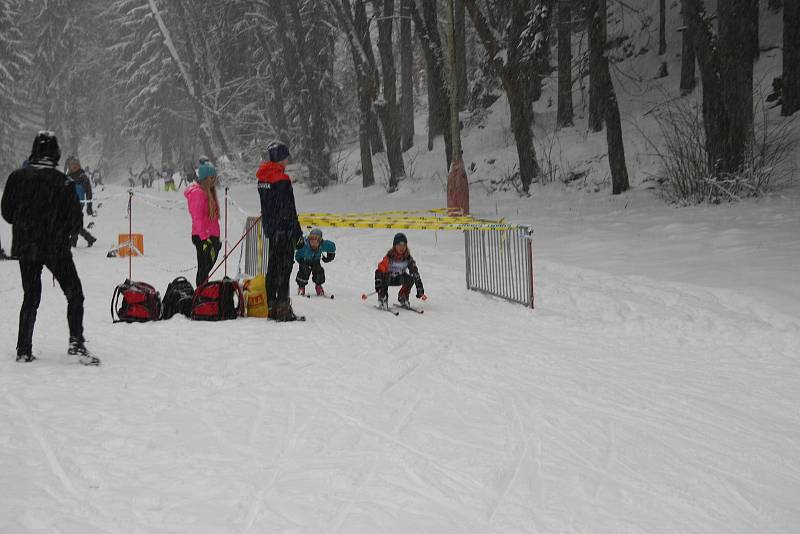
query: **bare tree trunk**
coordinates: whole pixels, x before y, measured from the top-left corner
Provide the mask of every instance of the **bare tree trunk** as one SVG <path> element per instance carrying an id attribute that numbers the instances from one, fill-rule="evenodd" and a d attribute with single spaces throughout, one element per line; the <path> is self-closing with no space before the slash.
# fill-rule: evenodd
<path id="1" fill-rule="evenodd" d="M 666 0 L 659 0 L 659 42 L 658 55 L 662 55 L 666 53 L 667 46 L 666 39 Z"/>
<path id="2" fill-rule="evenodd" d="M 499 76 L 503 84 L 509 102 L 511 127 L 515 137 L 520 167 L 520 179 L 523 191 L 529 193 L 531 183 L 537 180 L 540 174 L 540 169 L 536 159 L 532 127 L 534 117 L 532 105 L 549 52 L 550 2 L 537 3 L 536 7 L 543 7 L 536 18 L 530 18 L 530 5 L 526 2 L 499 4 L 511 9 L 506 39 L 510 42 L 501 44 L 488 20 L 495 15 L 489 10 L 485 16 L 476 0 L 464 0 L 465 5 L 480 38 L 490 58 L 490 66 Z M 520 41 L 523 34 L 528 31 L 542 37 L 540 46 L 536 47 L 533 57 L 525 51 Z M 502 45 L 511 49 L 506 58 L 499 60 Z"/>
<path id="3" fill-rule="evenodd" d="M 466 109 L 468 100 L 468 86 L 467 73 L 466 50 L 465 11 L 463 0 L 455 0 L 454 18 L 455 32 L 456 73 L 457 83 L 458 109 L 462 110 Z"/>
<path id="4" fill-rule="evenodd" d="M 606 0 L 589 0 L 593 5 L 589 11 L 596 17 L 589 20 L 590 28 L 590 35 L 589 40 L 592 45 L 600 47 L 600 52 L 598 56 L 598 80 L 606 97 L 603 103 L 603 118 L 606 125 L 608 156 L 612 182 L 612 194 L 619 194 L 629 189 L 629 181 L 626 166 L 619 108 L 610 73 L 608 60 L 605 50 L 606 46 L 604 30 L 600 36 L 602 28 L 597 15 L 606 13 Z"/>
<path id="5" fill-rule="evenodd" d="M 607 97 L 605 93 L 606 86 L 603 81 L 602 65 L 603 45 L 606 41 L 606 19 L 607 15 L 606 11 L 601 11 L 595 0 L 588 0 L 586 18 L 590 26 L 589 31 L 589 106 L 588 127 L 590 131 L 599 132 L 603 126 L 604 108 Z"/>
<path id="6" fill-rule="evenodd" d="M 572 71 L 571 36 L 571 7 L 570 0 L 558 0 L 558 26 L 557 30 L 558 40 L 558 80 L 557 127 L 573 126 L 572 80 L 571 75 Z"/>
<path id="7" fill-rule="evenodd" d="M 714 36 L 709 19 L 703 17 L 705 11 L 701 0 L 685 0 L 686 13 L 700 70 L 703 90 L 703 115 L 709 166 L 715 177 L 739 171 L 745 158 L 753 132 L 753 40 L 741 37 L 752 34 L 752 17 L 745 16 L 751 13 L 753 0 L 729 0 L 719 5 L 719 36 Z"/>
<path id="8" fill-rule="evenodd" d="M 452 153 L 452 144 L 449 123 L 449 101 L 447 92 L 449 86 L 446 80 L 443 50 L 439 34 L 436 10 L 436 0 L 423 0 L 425 20 L 423 21 L 417 5 L 420 0 L 412 0 L 411 9 L 417 31 L 423 50 L 426 63 L 429 102 L 428 129 L 428 149 L 432 151 L 434 136 L 444 134 L 447 168 L 450 168 Z"/>
<path id="9" fill-rule="evenodd" d="M 413 54 L 411 28 L 410 0 L 401 0 L 400 17 L 400 44 L 401 66 L 401 98 L 400 113 L 402 134 L 401 139 L 401 145 L 403 153 L 414 145 L 414 105 L 413 82 Z"/>
<path id="10" fill-rule="evenodd" d="M 800 4 L 795 0 L 789 0 L 784 3 L 783 22 L 783 55 L 782 78 L 782 115 L 787 116 L 791 115 L 800 109 Z"/>
<path id="11" fill-rule="evenodd" d="M 368 58 L 355 28 L 354 17 L 349 0 L 330 0 L 333 6 L 348 39 L 350 47 L 356 74 L 359 108 L 360 113 L 359 122 L 359 137 L 362 177 L 362 187 L 369 187 L 374 185 L 374 171 L 372 163 L 372 154 L 370 136 L 370 124 L 373 114 L 371 90 L 373 86 L 373 79 L 369 71 Z"/>
<path id="12" fill-rule="evenodd" d="M 383 76 L 383 103 L 377 107 L 383 126 L 390 174 L 389 179 L 389 191 L 395 191 L 401 178 L 405 176 L 404 162 L 402 158 L 400 125 L 397 111 L 396 92 L 396 73 L 394 59 L 392 35 L 394 11 L 394 0 L 382 0 L 382 9 L 378 23 L 378 47 L 381 60 L 381 69 Z"/>
<path id="13" fill-rule="evenodd" d="M 686 9 L 683 7 L 683 14 L 684 28 L 682 32 L 681 76 L 680 79 L 680 89 L 682 97 L 689 94 L 694 90 L 696 84 L 695 67 L 696 59 L 693 44 L 692 36 L 690 30 L 690 26 L 687 20 Z"/>
<path id="14" fill-rule="evenodd" d="M 533 133 L 532 129 L 533 117 L 532 102 L 528 97 L 529 91 L 507 91 L 510 110 L 510 119 L 512 131 L 516 142 L 519 161 L 520 174 L 523 190 L 526 194 L 530 192 L 530 184 L 539 178 L 541 173 L 539 165 L 536 159 L 535 150 L 533 143 Z"/>
<path id="15" fill-rule="evenodd" d="M 370 90 L 369 92 L 371 100 L 375 100 L 380 90 L 380 80 L 372 46 L 369 24 L 366 13 L 365 0 L 354 0 L 353 8 L 354 10 L 354 26 L 367 60 L 367 70 L 371 79 Z M 369 132 L 372 150 L 373 154 L 382 153 L 385 149 L 379 123 L 379 118 L 373 109 L 370 114 L 369 123 Z"/>
<path id="16" fill-rule="evenodd" d="M 724 158 L 729 163 L 724 170 L 730 172 L 739 171 L 750 148 L 753 137 L 754 118 L 753 113 L 753 84 L 754 78 L 753 61 L 756 56 L 757 29 L 758 19 L 751 17 L 758 0 L 729 0 L 720 4 L 719 10 L 719 35 L 721 67 L 720 71 L 723 101 L 730 107 L 730 121 L 725 143 L 726 151 Z"/>

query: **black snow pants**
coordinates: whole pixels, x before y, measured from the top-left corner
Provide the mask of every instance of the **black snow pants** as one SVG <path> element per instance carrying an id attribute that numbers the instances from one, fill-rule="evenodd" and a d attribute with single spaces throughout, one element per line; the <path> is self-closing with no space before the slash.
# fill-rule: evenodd
<path id="1" fill-rule="evenodd" d="M 266 280 L 267 290 L 267 302 L 270 307 L 276 304 L 289 304 L 289 290 L 291 274 L 294 262 L 294 245 L 290 231 L 278 231 L 269 237 L 268 264 Z"/>
<path id="2" fill-rule="evenodd" d="M 83 333 L 84 298 L 81 282 L 78 276 L 72 257 L 64 257 L 38 261 L 24 260 L 19 261 L 22 285 L 24 293 L 23 301 L 20 312 L 17 348 L 17 355 L 31 355 L 33 333 L 42 291 L 41 274 L 45 266 L 51 271 L 67 299 L 67 317 L 70 340 L 84 342 Z"/>

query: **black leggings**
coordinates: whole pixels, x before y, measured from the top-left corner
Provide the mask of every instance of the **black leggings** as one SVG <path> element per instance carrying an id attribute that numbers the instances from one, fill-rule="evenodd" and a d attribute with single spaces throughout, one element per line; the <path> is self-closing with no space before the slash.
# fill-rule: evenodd
<path id="1" fill-rule="evenodd" d="M 22 285 L 24 293 L 23 301 L 20 312 L 17 348 L 17 355 L 31 354 L 33 333 L 42 291 L 41 275 L 44 265 L 48 268 L 58 282 L 68 302 L 67 313 L 70 340 L 84 342 L 83 331 L 84 297 L 81 284 L 72 257 L 68 257 L 49 259 L 39 261 L 19 260 Z"/>
<path id="2" fill-rule="evenodd" d="M 218 257 L 219 252 L 221 248 L 221 243 L 218 236 L 210 236 L 211 246 L 204 249 L 203 242 L 198 235 L 192 235 L 192 242 L 196 248 L 198 268 L 196 278 L 196 287 L 199 287 L 208 277 Z"/>

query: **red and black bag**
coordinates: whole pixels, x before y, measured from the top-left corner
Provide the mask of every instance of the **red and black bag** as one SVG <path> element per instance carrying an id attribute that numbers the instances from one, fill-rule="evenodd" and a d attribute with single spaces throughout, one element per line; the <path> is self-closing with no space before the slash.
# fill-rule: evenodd
<path id="1" fill-rule="evenodd" d="M 227 277 L 222 280 L 209 282 L 198 287 L 195 291 L 192 304 L 191 319 L 198 320 L 216 321 L 234 319 L 244 314 L 244 301 L 241 289 L 238 282 Z"/>
<path id="2" fill-rule="evenodd" d="M 113 322 L 144 322 L 158 320 L 161 314 L 161 303 L 159 292 L 150 284 L 127 280 L 115 288 L 111 304 L 111 313 Z"/>

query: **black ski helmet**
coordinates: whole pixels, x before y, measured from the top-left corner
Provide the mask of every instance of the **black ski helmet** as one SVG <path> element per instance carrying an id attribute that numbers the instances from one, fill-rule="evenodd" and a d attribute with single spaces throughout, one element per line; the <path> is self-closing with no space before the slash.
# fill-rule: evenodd
<path id="1" fill-rule="evenodd" d="M 267 152 L 270 161 L 275 162 L 279 162 L 284 160 L 290 157 L 290 154 L 288 146 L 281 142 L 277 141 L 272 141 L 267 147 Z"/>
<path id="2" fill-rule="evenodd" d="M 395 246 L 399 243 L 403 243 L 407 244 L 407 239 L 404 233 L 397 233 L 394 237 L 393 242 L 393 246 Z"/>
<path id="3" fill-rule="evenodd" d="M 56 136 L 52 131 L 40 131 L 34 140 L 29 160 L 31 162 L 46 160 L 55 164 L 60 160 L 61 153 Z"/>

